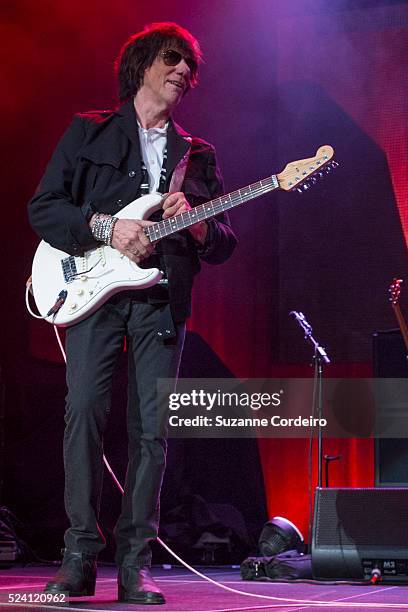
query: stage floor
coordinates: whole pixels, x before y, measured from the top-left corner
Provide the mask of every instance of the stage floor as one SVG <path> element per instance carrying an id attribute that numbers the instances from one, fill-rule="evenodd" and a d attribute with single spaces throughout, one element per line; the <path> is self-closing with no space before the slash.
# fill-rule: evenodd
<path id="1" fill-rule="evenodd" d="M 224 568 L 206 568 L 201 570 L 205 575 L 230 587 L 254 594 L 260 594 L 283 599 L 275 600 L 259 599 L 225 591 L 216 586 L 205 581 L 181 568 L 164 569 L 160 567 L 154 567 L 153 574 L 166 596 L 167 604 L 155 607 L 164 611 L 197 612 L 220 612 L 276 610 L 345 610 L 338 604 L 345 603 L 354 603 L 352 610 L 381 609 L 408 610 L 408 590 L 406 586 L 393 586 L 315 585 L 296 583 L 263 583 L 242 581 L 238 569 Z M 8 603 L 8 594 L 40 593 L 45 583 L 55 572 L 55 568 L 48 566 L 32 566 L 24 568 L 16 567 L 1 570 L 0 579 L 0 612 L 7 610 L 60 610 L 62 606 L 38 604 L 34 605 Z M 96 593 L 94 597 L 80 598 L 71 598 L 68 609 L 89 612 L 139 610 L 145 610 L 152 607 L 117 603 L 116 598 L 116 568 L 104 566 L 99 568 Z M 323 607 L 305 603 L 297 600 L 333 602 L 330 606 Z M 288 598 L 296 601 L 289 602 Z"/>

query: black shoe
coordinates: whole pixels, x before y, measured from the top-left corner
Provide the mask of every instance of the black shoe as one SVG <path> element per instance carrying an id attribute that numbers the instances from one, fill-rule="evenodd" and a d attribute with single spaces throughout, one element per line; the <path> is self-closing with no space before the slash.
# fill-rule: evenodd
<path id="1" fill-rule="evenodd" d="M 47 583 L 44 592 L 49 593 L 56 594 L 64 592 L 72 597 L 91 596 L 95 594 L 96 570 L 96 555 L 91 555 L 86 553 L 65 551 L 63 561 L 61 566 L 53 580 Z"/>
<path id="2" fill-rule="evenodd" d="M 165 604 L 165 599 L 155 582 L 150 572 L 150 568 L 146 566 L 141 568 L 133 567 L 123 566 L 119 569 L 118 580 L 118 600 L 122 602 L 130 602 L 142 604 Z"/>

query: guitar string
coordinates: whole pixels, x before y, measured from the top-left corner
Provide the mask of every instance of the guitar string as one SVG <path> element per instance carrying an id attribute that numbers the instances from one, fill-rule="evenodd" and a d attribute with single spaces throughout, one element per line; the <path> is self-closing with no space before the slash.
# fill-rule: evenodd
<path id="1" fill-rule="evenodd" d="M 235 192 L 200 205 L 192 209 L 174 217 L 160 221 L 155 225 L 144 229 L 147 236 L 155 238 L 164 238 L 169 229 L 172 233 L 185 228 L 197 222 L 216 215 L 226 210 L 232 209 L 238 205 L 261 196 L 277 188 L 274 186 L 263 186 L 253 190 L 247 194 L 239 194 Z M 229 201 L 223 200 L 230 197 Z M 211 214 L 208 213 L 211 208 Z"/>
<path id="2" fill-rule="evenodd" d="M 157 240 L 165 237 L 175 232 L 188 227 L 198 221 L 204 220 L 252 199 L 259 197 L 279 187 L 273 183 L 276 178 L 276 174 L 262 180 L 210 201 L 174 217 L 160 221 L 155 225 L 145 229 L 145 234 L 151 239 Z M 333 159 L 317 168 L 310 175 L 305 177 L 290 190 L 294 189 L 320 171 L 326 171 L 326 163 L 332 163 Z M 269 181 L 268 185 L 261 185 L 265 181 Z M 211 207 L 211 214 L 207 216 L 207 212 Z M 243 190 L 249 190 L 249 192 L 242 194 Z M 198 219 L 192 219 L 195 215 Z M 229 197 L 229 201 L 224 199 Z"/>

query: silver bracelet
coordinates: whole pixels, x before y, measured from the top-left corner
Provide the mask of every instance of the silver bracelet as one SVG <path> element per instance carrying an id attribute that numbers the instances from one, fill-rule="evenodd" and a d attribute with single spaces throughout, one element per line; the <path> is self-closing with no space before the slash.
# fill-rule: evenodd
<path id="1" fill-rule="evenodd" d="M 93 236 L 97 241 L 105 243 L 107 246 L 111 246 L 113 234 L 113 231 L 117 218 L 113 216 L 97 213 L 94 218 L 92 223 L 91 230 Z"/>

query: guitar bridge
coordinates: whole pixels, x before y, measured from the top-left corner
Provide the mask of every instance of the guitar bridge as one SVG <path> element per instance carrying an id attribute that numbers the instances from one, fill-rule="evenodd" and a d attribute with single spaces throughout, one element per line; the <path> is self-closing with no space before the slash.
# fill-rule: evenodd
<path id="1" fill-rule="evenodd" d="M 75 258 L 74 256 L 70 256 L 60 261 L 61 263 L 64 279 L 67 284 L 73 282 L 77 274 L 77 270 L 76 265 Z"/>

